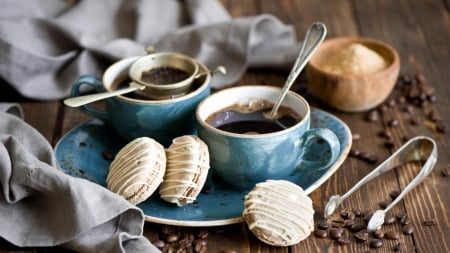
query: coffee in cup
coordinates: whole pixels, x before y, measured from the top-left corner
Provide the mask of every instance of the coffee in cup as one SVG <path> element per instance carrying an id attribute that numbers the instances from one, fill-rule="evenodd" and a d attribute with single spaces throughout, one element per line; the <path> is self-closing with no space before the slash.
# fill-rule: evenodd
<path id="1" fill-rule="evenodd" d="M 196 112 L 196 118 L 198 122 L 198 135 L 208 146 L 210 155 L 211 169 L 226 182 L 234 188 L 240 190 L 250 190 L 256 183 L 271 179 L 286 179 L 299 170 L 318 170 L 327 168 L 336 161 L 340 151 L 340 143 L 334 132 L 326 128 L 310 128 L 310 108 L 306 100 L 298 94 L 290 91 L 285 98 L 278 112 L 279 116 L 278 121 L 268 120 L 263 119 L 264 113 L 270 110 L 280 94 L 281 89 L 277 87 L 254 85 L 256 86 L 241 86 L 225 89 L 217 92 L 204 99 L 198 106 Z M 330 155 L 319 161 L 311 161 L 303 159 L 306 150 L 317 139 L 323 140 L 327 144 Z M 275 129 L 267 131 L 261 131 L 262 125 L 269 125 Z M 222 126 L 233 122 L 237 127 L 225 129 Z"/>

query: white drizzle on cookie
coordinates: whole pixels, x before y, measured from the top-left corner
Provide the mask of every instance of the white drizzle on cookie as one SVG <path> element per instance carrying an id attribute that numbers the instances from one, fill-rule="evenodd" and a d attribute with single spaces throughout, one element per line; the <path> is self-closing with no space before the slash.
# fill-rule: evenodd
<path id="1" fill-rule="evenodd" d="M 286 246 L 295 244 L 309 236 L 314 227 L 314 222 L 313 218 L 314 212 L 311 199 L 304 193 L 302 188 L 295 184 L 284 180 L 268 180 L 265 182 L 259 183 L 247 194 L 245 198 L 243 216 L 246 221 L 249 228 L 259 239 L 269 244 L 277 246 Z"/>
<path id="2" fill-rule="evenodd" d="M 167 159 L 167 166 L 165 175 L 159 191 L 161 198 L 171 203 L 175 203 L 180 206 L 194 202 L 204 186 L 210 165 L 209 164 L 209 154 L 206 144 L 196 136 L 192 135 L 186 135 L 174 139 L 172 143 L 166 151 Z"/>
<path id="3" fill-rule="evenodd" d="M 146 137 L 141 137 L 132 141 L 125 146 L 118 152 L 110 166 L 110 169 L 106 180 L 108 189 L 122 196 L 133 204 L 137 204 L 144 201 L 153 194 L 162 182 L 166 167 L 166 157 L 164 147 L 153 139 Z"/>

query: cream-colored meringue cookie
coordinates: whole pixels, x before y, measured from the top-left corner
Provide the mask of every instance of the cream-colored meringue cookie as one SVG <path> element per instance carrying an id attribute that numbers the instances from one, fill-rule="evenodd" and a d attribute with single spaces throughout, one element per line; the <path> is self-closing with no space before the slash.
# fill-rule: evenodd
<path id="1" fill-rule="evenodd" d="M 130 202 L 134 204 L 138 204 L 149 198 L 156 190 L 163 180 L 166 168 L 166 156 L 164 148 L 160 143 L 148 137 L 141 137 L 135 139 L 122 148 L 117 154 L 110 166 L 108 175 L 106 180 L 108 189 L 122 196 Z"/>
<path id="2" fill-rule="evenodd" d="M 266 180 L 268 181 L 256 184 L 254 188 L 246 195 L 244 205 L 243 216 L 249 228 L 258 239 L 268 244 L 276 246 L 288 246 L 296 244 L 309 236 L 314 228 L 314 218 L 313 220 L 314 210 L 312 204 L 312 200 L 306 195 L 301 187 L 288 181 L 282 180 Z"/>
<path id="3" fill-rule="evenodd" d="M 166 149 L 167 163 L 166 173 L 159 190 L 160 197 L 166 201 L 182 206 L 194 202 L 205 184 L 210 165 L 209 164 L 209 154 L 207 145 L 199 138 L 193 135 L 185 135 L 174 139 L 171 145 Z"/>

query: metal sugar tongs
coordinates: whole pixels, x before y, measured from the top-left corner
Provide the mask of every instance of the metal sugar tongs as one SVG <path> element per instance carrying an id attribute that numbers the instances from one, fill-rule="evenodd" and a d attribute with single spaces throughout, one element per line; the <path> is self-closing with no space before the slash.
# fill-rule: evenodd
<path id="1" fill-rule="evenodd" d="M 368 223 L 367 228 L 368 231 L 374 231 L 380 228 L 384 222 L 385 214 L 403 198 L 406 194 L 423 180 L 433 169 L 437 161 L 438 154 L 437 151 L 437 146 L 434 140 L 428 137 L 422 136 L 418 136 L 410 140 L 401 147 L 386 160 L 382 163 L 370 173 L 363 178 L 346 193 L 342 196 L 336 195 L 331 196 L 324 210 L 324 217 L 327 218 L 332 215 L 338 206 L 355 191 L 369 181 L 390 170 L 400 165 L 414 161 L 426 161 L 418 174 L 384 210 L 378 210 L 374 212 Z"/>

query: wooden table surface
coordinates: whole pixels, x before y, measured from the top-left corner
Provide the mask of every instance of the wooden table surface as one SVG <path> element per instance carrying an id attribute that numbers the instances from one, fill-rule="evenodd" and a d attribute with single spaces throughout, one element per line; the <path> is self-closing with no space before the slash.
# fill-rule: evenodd
<path id="1" fill-rule="evenodd" d="M 344 0 L 339 1 L 287 0 L 277 1 L 239 0 L 222 0 L 223 4 L 233 17 L 270 13 L 296 28 L 297 38 L 301 40 L 311 22 L 320 21 L 327 25 L 329 38 L 340 36 L 366 36 L 386 41 L 398 50 L 401 61 L 401 76 L 423 76 L 434 90 L 437 101 L 413 107 L 413 114 L 418 120 L 417 124 L 411 124 L 411 114 L 405 112 L 400 100 L 400 89 L 396 89 L 389 100 L 397 101 L 396 105 L 386 103 L 385 110 L 377 121 L 371 123 L 365 119 L 366 113 L 346 113 L 335 111 L 317 102 L 308 93 L 304 75 L 298 79 L 293 89 L 308 98 L 311 104 L 337 116 L 349 126 L 354 136 L 352 149 L 373 154 L 379 159 L 373 164 L 356 157 L 348 157 L 336 173 L 310 195 L 313 201 L 316 225 L 322 220 L 323 209 L 330 195 L 344 193 L 391 154 L 409 138 L 419 135 L 429 136 L 437 142 L 439 157 L 436 167 L 427 178 L 389 212 L 394 215 L 406 213 L 414 229 L 413 235 L 405 235 L 401 232 L 403 224 L 397 221 L 392 225 L 383 226 L 383 230 L 399 231 L 399 240 L 382 239 L 383 247 L 372 250 L 368 242 L 358 242 L 352 237 L 352 243 L 342 245 L 333 239 L 311 236 L 292 247 L 271 247 L 257 240 L 243 223 L 218 227 L 198 228 L 170 227 L 181 234 L 208 231 L 207 252 L 379 252 L 394 252 L 396 247 L 400 247 L 399 252 L 450 252 L 450 177 L 444 175 L 445 169 L 450 170 L 450 72 L 450 28 L 449 1 L 443 0 L 360 0 L 356 1 Z M 31 101 L 15 96 L 13 91 L 2 91 L 1 100 L 17 101 L 22 105 L 26 121 L 42 133 L 54 145 L 67 131 L 90 118 L 75 109 L 66 107 L 59 101 Z M 390 200 L 389 193 L 403 189 L 422 167 L 418 164 L 410 164 L 385 174 L 363 187 L 343 203 L 343 207 L 365 210 L 379 208 L 380 202 Z M 238 84 L 282 84 L 288 73 L 272 70 L 249 70 Z M 1 240 L 0 252 L 63 252 L 60 248 L 40 249 L 19 249 Z M 145 234 L 152 241 L 158 239 L 164 228 L 158 224 L 146 223 Z M 383 130 L 388 130 L 392 135 L 393 148 L 386 148 L 386 140 L 378 134 Z M 430 115 L 433 110 L 439 119 L 437 123 Z M 392 126 L 388 123 L 397 118 L 398 126 Z M 438 125 L 446 125 L 446 131 L 439 131 Z"/>

